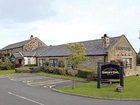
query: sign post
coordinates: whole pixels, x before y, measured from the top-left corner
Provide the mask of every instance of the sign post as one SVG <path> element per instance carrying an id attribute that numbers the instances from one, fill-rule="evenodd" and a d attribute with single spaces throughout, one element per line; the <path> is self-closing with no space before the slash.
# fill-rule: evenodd
<path id="1" fill-rule="evenodd" d="M 123 64 L 121 62 L 120 71 L 120 86 L 123 87 L 124 87 L 124 71 Z"/>
<path id="2" fill-rule="evenodd" d="M 100 67 L 100 62 L 98 62 L 98 66 L 97 73 L 98 78 L 97 79 L 97 88 L 100 88 L 101 76 L 100 70 L 101 72 Z"/>

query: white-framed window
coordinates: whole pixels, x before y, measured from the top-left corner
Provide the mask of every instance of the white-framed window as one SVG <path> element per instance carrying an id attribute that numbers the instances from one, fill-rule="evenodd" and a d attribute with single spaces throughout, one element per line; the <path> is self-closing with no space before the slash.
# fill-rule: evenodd
<path id="1" fill-rule="evenodd" d="M 31 60 L 32 59 L 28 58 L 28 64 L 31 64 Z"/>
<path id="2" fill-rule="evenodd" d="M 57 67 L 58 65 L 58 59 L 49 59 L 49 65 L 52 67 Z"/>
<path id="3" fill-rule="evenodd" d="M 39 66 L 45 66 L 45 59 L 39 59 Z"/>
<path id="4" fill-rule="evenodd" d="M 132 58 L 123 58 L 123 65 L 125 69 L 132 69 Z"/>

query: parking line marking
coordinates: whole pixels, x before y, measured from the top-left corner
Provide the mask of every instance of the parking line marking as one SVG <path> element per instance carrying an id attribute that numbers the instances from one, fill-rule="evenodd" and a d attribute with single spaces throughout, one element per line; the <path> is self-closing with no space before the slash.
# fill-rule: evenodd
<path id="1" fill-rule="evenodd" d="M 53 80 L 49 80 L 36 82 L 32 82 L 28 83 L 29 85 L 40 84 L 53 82 L 60 81 L 62 81 L 62 79 L 55 79 Z"/>
<path id="2" fill-rule="evenodd" d="M 25 100 L 35 103 L 39 105 L 45 105 L 41 103 L 28 98 L 15 94 L 11 92 L 8 92 L 8 94 L 12 95 Z"/>
<path id="3" fill-rule="evenodd" d="M 35 76 L 37 77 L 29 77 L 17 78 L 13 78 L 15 77 L 11 78 L 11 80 L 16 81 L 25 81 L 38 79 L 47 79 L 47 77 Z"/>
<path id="4" fill-rule="evenodd" d="M 33 86 L 37 86 L 48 85 L 52 85 L 65 82 L 70 82 L 72 80 L 62 80 L 64 81 L 60 80 L 62 81 L 51 81 L 53 82 L 50 81 L 42 83 L 32 84 L 28 84 L 26 85 Z"/>

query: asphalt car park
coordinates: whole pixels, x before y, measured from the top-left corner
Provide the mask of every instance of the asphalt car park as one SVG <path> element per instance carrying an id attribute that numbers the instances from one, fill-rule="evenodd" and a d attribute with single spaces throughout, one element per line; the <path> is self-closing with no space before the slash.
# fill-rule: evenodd
<path id="1" fill-rule="evenodd" d="M 0 105 L 140 105 L 140 102 L 138 101 L 123 101 L 105 100 L 94 99 L 82 97 L 59 93 L 52 91 L 49 86 L 56 85 L 54 86 L 59 86 L 63 84 L 63 86 L 67 86 L 71 84 L 71 81 L 69 80 L 62 79 L 42 76 L 31 74 L 20 74 L 16 75 L 3 77 L 0 77 Z"/>
<path id="2" fill-rule="evenodd" d="M 66 85 L 66 86 L 71 84 L 71 82 L 73 81 L 64 79 L 49 77 L 36 75 L 34 74 L 16 74 L 18 75 L 9 76 L 9 79 L 13 81 L 22 82 L 30 86 L 38 86 L 47 87 L 51 88 L 49 87 L 59 86 L 64 85 L 62 86 Z"/>

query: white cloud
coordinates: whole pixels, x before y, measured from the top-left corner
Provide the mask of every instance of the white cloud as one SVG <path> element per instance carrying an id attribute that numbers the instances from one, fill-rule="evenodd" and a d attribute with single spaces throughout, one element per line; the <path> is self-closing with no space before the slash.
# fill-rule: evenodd
<path id="1" fill-rule="evenodd" d="M 140 1 L 138 0 L 112 0 L 57 0 L 42 0 L 38 2 L 37 0 L 28 2 L 29 1 L 25 0 L 23 4 L 18 2 L 18 4 L 14 3 L 12 3 L 12 7 L 15 6 L 14 10 L 14 13 L 10 16 L 8 12 L 5 12 L 3 16 L 9 16 L 9 18 L 4 18 L 4 21 L 0 21 L 0 34 L 1 38 L 2 46 L 6 45 L 11 42 L 11 43 L 21 41 L 19 40 L 24 40 L 29 38 L 31 34 L 38 37 L 42 40 L 48 44 L 59 44 L 78 41 L 85 40 L 90 40 L 99 38 L 105 33 L 106 33 L 110 36 L 117 36 L 122 34 L 126 34 L 128 38 L 133 45 L 134 46 L 138 48 L 138 41 L 137 36 L 136 36 L 140 26 L 140 20 L 139 22 L 140 14 L 140 9 L 139 5 Z M 5 5 L 0 7 L 0 10 L 7 10 L 9 11 L 11 7 L 4 7 Z M 27 8 L 25 8 L 25 3 L 28 3 Z M 0 15 L 1 14 L 5 11 L 0 11 Z M 135 41 L 131 41 L 133 35 L 133 40 L 137 40 Z M 17 21 L 11 21 L 12 19 Z M 19 10 L 17 8 L 21 7 Z M 15 5 L 21 4 L 18 6 Z"/>

